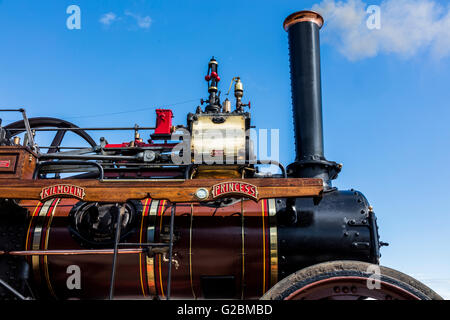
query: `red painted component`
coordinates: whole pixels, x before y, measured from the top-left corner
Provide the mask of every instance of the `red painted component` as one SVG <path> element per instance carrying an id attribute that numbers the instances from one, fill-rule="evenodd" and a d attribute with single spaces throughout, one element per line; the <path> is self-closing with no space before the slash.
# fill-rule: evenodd
<path id="1" fill-rule="evenodd" d="M 217 83 L 218 82 L 220 81 L 220 77 L 218 75 L 216 78 Z"/>
<path id="2" fill-rule="evenodd" d="M 174 143 L 144 143 L 139 141 L 135 141 L 135 146 L 140 147 L 156 147 L 169 148 L 173 148 L 178 144 Z M 126 148 L 130 147 L 130 142 L 125 142 L 121 144 L 108 144 L 104 147 L 107 148 Z"/>
<path id="3" fill-rule="evenodd" d="M 125 142 L 121 144 L 108 144 L 104 147 L 107 148 L 126 148 L 131 147 L 131 142 Z M 153 144 L 146 144 L 143 142 L 136 140 L 134 142 L 134 146 L 139 147 L 146 147 L 153 146 Z"/>
<path id="4" fill-rule="evenodd" d="M 129 147 L 130 143 L 125 142 L 121 144 L 109 144 L 105 145 L 105 148 L 124 148 Z"/>
<path id="5" fill-rule="evenodd" d="M 157 118 L 156 123 L 156 128 L 154 134 L 162 134 L 166 135 L 171 133 L 172 121 L 173 115 L 172 110 L 168 109 L 156 109 Z"/>
<path id="6" fill-rule="evenodd" d="M 210 75 L 206 75 L 205 78 L 206 81 L 210 81 L 211 78 Z"/>
<path id="7" fill-rule="evenodd" d="M 9 168 L 10 166 L 10 160 L 0 160 L 0 168 Z"/>
<path id="8" fill-rule="evenodd" d="M 219 75 L 215 72 L 211 72 L 211 77 L 213 78 L 217 78 L 218 76 Z"/>

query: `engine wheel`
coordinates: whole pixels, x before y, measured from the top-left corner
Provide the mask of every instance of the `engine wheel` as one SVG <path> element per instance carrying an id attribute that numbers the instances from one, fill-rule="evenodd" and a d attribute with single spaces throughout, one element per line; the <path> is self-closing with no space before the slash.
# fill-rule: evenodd
<path id="1" fill-rule="evenodd" d="M 31 129 L 34 129 L 46 127 L 58 129 L 71 128 L 79 128 L 75 124 L 61 119 L 45 117 L 39 117 L 35 118 L 29 118 L 29 122 Z M 9 137 L 11 138 L 25 132 L 25 125 L 23 120 L 9 124 L 3 128 L 9 131 Z M 58 147 L 60 147 L 63 139 L 67 131 L 65 130 L 56 130 L 55 129 L 56 133 L 50 145 L 51 148 L 48 149 L 48 153 L 53 153 L 59 151 Z M 79 136 L 83 139 L 92 147 L 96 146 L 95 142 L 89 134 L 83 130 L 75 130 L 74 133 Z"/>
<path id="2" fill-rule="evenodd" d="M 426 286 L 413 278 L 395 270 L 385 267 L 358 261 L 332 261 L 311 266 L 296 272 L 285 278 L 269 290 L 261 299 L 266 300 L 319 300 L 323 299 L 334 300 L 360 300 L 364 299 L 387 300 L 442 300 L 442 297 Z M 374 270 L 380 271 L 374 274 Z"/>

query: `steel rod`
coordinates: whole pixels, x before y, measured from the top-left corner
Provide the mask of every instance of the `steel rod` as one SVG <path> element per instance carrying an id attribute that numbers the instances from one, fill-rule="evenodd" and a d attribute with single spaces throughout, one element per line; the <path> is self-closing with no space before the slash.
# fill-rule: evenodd
<path id="1" fill-rule="evenodd" d="M 109 296 L 109 300 L 112 300 L 114 295 L 115 276 L 116 270 L 117 259 L 118 249 L 118 244 L 120 240 L 120 236 L 122 220 L 122 216 L 124 212 L 124 207 L 122 204 L 118 210 L 117 223 L 116 230 L 114 248 L 114 254 L 113 258 L 112 269 L 110 287 Z"/>
<path id="2" fill-rule="evenodd" d="M 0 109 L 0 112 L 21 112 L 24 110 L 22 109 Z"/>
<path id="3" fill-rule="evenodd" d="M 138 160 L 138 158 L 134 156 L 120 156 L 98 155 L 83 155 L 63 154 L 54 153 L 50 154 L 44 154 L 40 155 L 39 159 L 64 159 L 85 160 L 134 160 Z"/>
<path id="4" fill-rule="evenodd" d="M 33 151 L 38 152 L 37 146 L 36 145 L 34 141 L 34 137 L 32 132 L 31 129 L 26 113 L 24 109 L 19 110 L 21 111 L 23 118 L 26 131 L 27 131 L 28 139 L 30 143 L 30 145 Z"/>
<path id="5" fill-rule="evenodd" d="M 26 131 L 28 136 L 29 144 L 31 148 L 34 152 L 38 153 L 38 149 L 36 143 L 35 145 L 34 139 L 29 122 L 25 109 L 21 108 L 19 109 L 0 109 L 0 111 L 13 112 L 20 112 L 22 113 L 23 121 L 25 126 L 26 127 L 21 129 L 22 131 Z"/>
<path id="6" fill-rule="evenodd" d="M 39 146 L 39 148 L 44 149 L 50 149 L 54 148 L 59 149 L 86 149 L 86 147 L 69 147 L 53 146 Z"/>
<path id="7" fill-rule="evenodd" d="M 30 300 L 30 299 L 25 297 L 13 288 L 7 283 L 4 281 L 0 279 L 0 284 L 20 299 L 23 300 Z"/>
<path id="8" fill-rule="evenodd" d="M 157 128 L 155 127 L 102 127 L 80 128 L 54 128 L 46 127 L 48 128 L 43 127 L 45 128 L 37 128 L 33 130 L 38 131 L 78 131 L 82 130 L 87 131 L 113 131 L 132 130 L 154 130 Z M 25 128 L 13 128 L 7 130 L 14 131 L 23 131 L 27 129 Z"/>
<path id="9" fill-rule="evenodd" d="M 138 246 L 155 247 L 168 247 L 169 245 L 165 243 L 120 243 L 117 245 L 122 246 Z"/>

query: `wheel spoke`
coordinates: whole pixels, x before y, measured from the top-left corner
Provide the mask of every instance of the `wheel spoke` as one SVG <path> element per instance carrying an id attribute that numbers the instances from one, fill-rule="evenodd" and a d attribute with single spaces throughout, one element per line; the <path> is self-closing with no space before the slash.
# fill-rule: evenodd
<path id="1" fill-rule="evenodd" d="M 49 148 L 47 152 L 48 153 L 53 153 L 59 151 L 58 147 L 60 146 L 63 139 L 65 135 L 66 131 L 64 130 L 58 130 L 50 146 L 52 146 L 52 148 Z"/>

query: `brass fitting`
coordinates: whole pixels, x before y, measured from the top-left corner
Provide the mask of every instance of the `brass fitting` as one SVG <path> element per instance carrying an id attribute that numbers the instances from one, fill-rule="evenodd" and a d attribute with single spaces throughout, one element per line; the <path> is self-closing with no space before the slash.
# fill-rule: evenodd
<path id="1" fill-rule="evenodd" d="M 241 81 L 240 82 L 240 77 L 236 77 L 235 79 L 235 83 L 234 90 L 235 97 L 239 99 L 243 97 L 243 85 Z"/>

